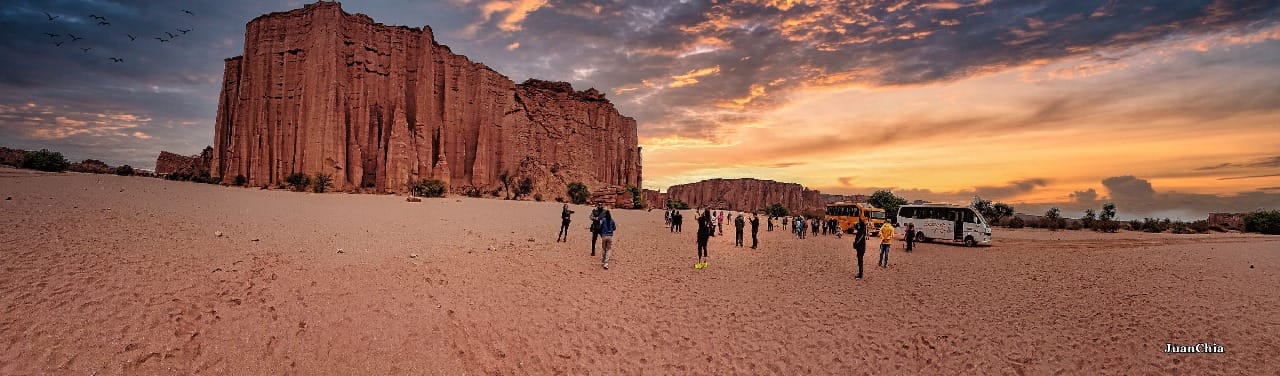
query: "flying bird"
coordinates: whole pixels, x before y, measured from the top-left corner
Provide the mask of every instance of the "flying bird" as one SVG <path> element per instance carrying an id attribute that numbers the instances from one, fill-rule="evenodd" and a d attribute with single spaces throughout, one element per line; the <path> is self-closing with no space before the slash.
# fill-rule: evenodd
<path id="1" fill-rule="evenodd" d="M 108 22 L 104 21 L 100 21 L 99 23 L 98 21 L 98 25 L 104 26 L 108 26 L 112 25 Z"/>
<path id="2" fill-rule="evenodd" d="M 62 36 L 59 34 L 47 33 L 43 33 L 46 35 L 50 37 L 57 37 Z"/>
<path id="3" fill-rule="evenodd" d="M 87 48 L 81 48 L 84 53 L 86 53 L 93 48 L 91 47 Z"/>
<path id="4" fill-rule="evenodd" d="M 153 38 L 157 40 L 158 40 L 163 43 L 166 42 L 170 42 L 168 41 L 170 40 L 157 37 L 158 38 Z"/>
<path id="5" fill-rule="evenodd" d="M 41 12 L 43 13 L 48 17 L 48 21 L 52 21 L 60 17 L 61 16 L 53 16 L 46 12 Z"/>
<path id="6" fill-rule="evenodd" d="M 177 29 L 177 31 L 179 31 L 183 34 L 185 34 L 193 30 L 191 29 Z"/>
<path id="7" fill-rule="evenodd" d="M 105 21 L 105 18 L 100 16 L 94 15 L 90 14 L 92 15 L 89 15 L 90 18 L 97 19 L 101 21 Z"/>
<path id="8" fill-rule="evenodd" d="M 121 63 L 125 61 L 124 60 L 120 58 L 112 57 L 108 58 L 113 62 L 117 63 Z"/>
<path id="9" fill-rule="evenodd" d="M 126 34 L 132 42 L 136 40 L 136 37 L 130 34 Z"/>
<path id="10" fill-rule="evenodd" d="M 55 42 L 54 45 L 58 47 L 59 47 L 64 43 L 66 42 L 60 41 L 59 42 Z"/>
<path id="11" fill-rule="evenodd" d="M 80 40 L 81 39 L 85 39 L 81 37 L 77 37 L 72 34 L 67 34 L 71 39 L 72 37 L 72 41 Z"/>
<path id="12" fill-rule="evenodd" d="M 176 38 L 178 36 L 166 31 L 165 33 L 169 36 L 170 39 Z"/>
<path id="13" fill-rule="evenodd" d="M 183 12 L 189 15 L 194 16 L 194 13 L 188 10 L 184 9 L 182 9 L 182 13 Z"/>

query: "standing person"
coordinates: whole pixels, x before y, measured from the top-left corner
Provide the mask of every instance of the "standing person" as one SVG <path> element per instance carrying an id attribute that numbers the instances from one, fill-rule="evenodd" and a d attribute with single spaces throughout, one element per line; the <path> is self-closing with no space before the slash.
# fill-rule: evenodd
<path id="1" fill-rule="evenodd" d="M 676 211 L 674 215 L 675 227 L 675 233 L 681 233 L 682 231 L 683 215 L 681 211 Z"/>
<path id="2" fill-rule="evenodd" d="M 558 235 L 557 242 L 567 242 L 568 229 L 571 221 L 571 216 L 574 212 L 568 208 L 566 203 L 562 208 L 562 224 Z"/>
<path id="3" fill-rule="evenodd" d="M 879 266 L 887 268 L 888 266 L 888 257 L 892 239 L 895 230 L 889 222 L 885 222 L 879 231 L 879 235 L 881 239 Z"/>
<path id="4" fill-rule="evenodd" d="M 745 222 L 743 217 L 740 213 L 734 221 L 735 229 L 735 247 L 744 247 L 743 240 L 744 228 Z"/>
<path id="5" fill-rule="evenodd" d="M 774 229 L 774 218 L 771 214 L 767 218 L 767 231 L 772 232 Z"/>
<path id="6" fill-rule="evenodd" d="M 807 231 L 808 220 L 804 219 L 803 217 L 799 217 L 796 222 L 799 222 L 799 233 L 800 239 L 805 239 Z"/>
<path id="7" fill-rule="evenodd" d="M 717 223 L 718 235 L 723 235 L 724 219 L 725 216 L 724 211 L 720 211 L 717 216 Z"/>
<path id="8" fill-rule="evenodd" d="M 757 249 L 758 244 L 757 235 L 760 222 L 758 218 L 758 214 L 753 214 L 753 217 L 750 222 L 751 227 L 752 243 L 752 249 Z"/>
<path id="9" fill-rule="evenodd" d="M 665 211 L 664 216 L 664 222 L 666 226 L 670 227 L 672 223 L 672 210 L 669 209 Z"/>
<path id="10" fill-rule="evenodd" d="M 708 252 L 708 246 L 709 238 L 714 235 L 714 224 L 709 210 L 705 210 L 702 215 L 697 217 L 698 230 L 697 235 L 697 253 L 698 263 L 695 264 L 695 269 L 702 269 L 707 266 Z"/>
<path id="11" fill-rule="evenodd" d="M 855 250 L 858 268 L 858 272 L 854 279 L 861 280 L 863 276 L 863 260 L 866 249 L 867 233 L 867 226 L 860 217 L 859 220 L 854 226 L 855 238 L 853 242 L 853 246 Z"/>
<path id="12" fill-rule="evenodd" d="M 597 204 L 596 208 L 591 213 L 591 218 L 590 230 L 592 234 L 591 251 L 591 256 L 596 256 L 596 243 L 600 233 L 600 219 L 602 218 L 604 210 L 602 204 Z"/>
<path id="13" fill-rule="evenodd" d="M 905 227 L 904 239 L 905 245 L 905 251 L 910 253 L 913 249 L 914 239 L 914 234 L 915 232 L 914 227 L 914 223 L 908 223 Z"/>
<path id="14" fill-rule="evenodd" d="M 609 262 L 610 252 L 612 248 L 613 238 L 616 228 L 616 223 L 612 220 L 610 211 L 605 210 L 600 221 L 600 232 L 602 240 L 602 266 L 605 270 L 609 269 Z"/>
<path id="15" fill-rule="evenodd" d="M 821 224 L 821 219 L 817 218 L 813 218 L 815 219 L 812 219 L 812 234 L 815 236 L 819 235 L 819 232 Z"/>

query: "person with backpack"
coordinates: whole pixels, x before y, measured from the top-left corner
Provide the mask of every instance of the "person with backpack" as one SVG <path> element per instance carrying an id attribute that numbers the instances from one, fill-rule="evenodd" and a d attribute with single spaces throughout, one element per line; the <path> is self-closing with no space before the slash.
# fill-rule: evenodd
<path id="1" fill-rule="evenodd" d="M 743 247 L 744 230 L 745 222 L 743 216 L 739 213 L 734 221 L 735 229 L 735 247 Z"/>
<path id="2" fill-rule="evenodd" d="M 596 248 L 597 240 L 600 234 L 600 220 L 602 217 L 605 210 L 601 204 L 597 204 L 596 208 L 591 213 L 590 221 L 591 219 L 590 230 L 592 234 L 591 251 L 591 256 L 596 256 Z"/>
<path id="3" fill-rule="evenodd" d="M 571 221 L 571 215 L 575 212 L 568 208 L 568 204 L 564 204 L 562 211 L 562 224 L 558 235 L 557 242 L 567 242 L 567 237 L 568 233 L 569 225 Z"/>
<path id="4" fill-rule="evenodd" d="M 697 218 L 698 227 L 697 238 L 697 254 L 698 262 L 695 266 L 695 269 L 703 269 L 707 267 L 709 257 L 707 248 L 710 237 L 714 236 L 715 226 L 710 210 L 705 210 L 703 214 Z"/>
<path id="5" fill-rule="evenodd" d="M 613 237 L 616 230 L 616 225 L 611 216 L 611 211 L 605 210 L 600 221 L 600 233 L 602 240 L 602 269 L 609 270 L 609 263 L 610 253 L 612 249 L 613 241 Z"/>

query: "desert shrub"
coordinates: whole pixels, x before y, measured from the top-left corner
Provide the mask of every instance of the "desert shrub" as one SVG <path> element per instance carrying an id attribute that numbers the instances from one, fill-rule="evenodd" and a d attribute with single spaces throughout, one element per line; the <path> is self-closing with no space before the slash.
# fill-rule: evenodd
<path id="1" fill-rule="evenodd" d="M 1030 219 L 1025 221 L 1025 223 L 1026 227 L 1033 228 L 1043 228 L 1045 227 L 1045 223 L 1046 222 L 1041 219 Z"/>
<path id="2" fill-rule="evenodd" d="M 777 217 L 784 217 L 790 215 L 789 209 L 779 203 L 775 203 L 770 205 L 762 210 L 770 216 Z"/>
<path id="3" fill-rule="evenodd" d="M 237 186 L 243 186 L 247 185 L 247 178 L 243 175 L 237 175 L 234 179 L 233 183 Z"/>
<path id="4" fill-rule="evenodd" d="M 1188 223 L 1188 228 L 1194 233 L 1208 233 L 1210 230 L 1209 225 L 1207 220 L 1196 220 Z"/>
<path id="5" fill-rule="evenodd" d="M 1042 221 L 1043 226 L 1051 230 L 1056 230 L 1060 228 L 1064 227 L 1059 208 L 1055 207 L 1051 207 L 1046 213 Z"/>
<path id="6" fill-rule="evenodd" d="M 1170 232 L 1177 234 L 1189 234 L 1194 233 L 1190 229 L 1187 223 L 1182 221 L 1173 221 L 1170 226 Z"/>
<path id="7" fill-rule="evenodd" d="M 1161 233 L 1169 230 L 1172 226 L 1172 222 L 1168 219 L 1145 218 L 1141 221 L 1140 228 L 1141 231 L 1152 233 Z"/>
<path id="8" fill-rule="evenodd" d="M 301 172 L 288 175 L 284 180 L 291 190 L 299 192 L 305 191 L 311 184 L 311 177 Z"/>
<path id="9" fill-rule="evenodd" d="M 317 172 L 311 180 L 311 188 L 314 193 L 323 193 L 332 186 L 332 175 L 320 172 Z"/>
<path id="10" fill-rule="evenodd" d="M 71 165 L 60 152 L 54 152 L 46 149 L 42 149 L 34 152 L 29 152 L 24 155 L 20 164 L 20 168 L 32 169 L 49 172 L 61 172 L 66 170 Z"/>
<path id="11" fill-rule="evenodd" d="M 1247 215 L 1243 219 L 1243 223 L 1244 231 L 1275 235 L 1280 235 L 1280 210 L 1266 210 L 1264 211 L 1256 211 Z"/>
<path id="12" fill-rule="evenodd" d="M 543 201 L 543 196 L 540 194 L 542 193 L 538 193 L 534 194 L 534 200 L 539 202 Z"/>
<path id="13" fill-rule="evenodd" d="M 1093 229 L 1096 221 L 1096 213 L 1091 209 L 1086 209 L 1083 215 L 1080 220 L 1081 224 L 1084 228 L 1088 228 Z"/>
<path id="14" fill-rule="evenodd" d="M 1024 228 L 1026 225 L 1025 221 L 1019 217 L 1012 217 L 1008 222 L 1007 227 L 1012 228 Z"/>
<path id="15" fill-rule="evenodd" d="M 1100 220 L 1094 223 L 1094 230 L 1102 232 L 1113 233 L 1118 231 L 1120 227 L 1120 222 L 1109 220 Z"/>
<path id="16" fill-rule="evenodd" d="M 1115 219 L 1117 213 L 1116 211 L 1116 207 L 1114 203 L 1107 203 L 1103 205 L 1101 213 L 1100 212 L 1097 219 L 1104 221 L 1110 221 Z"/>
<path id="17" fill-rule="evenodd" d="M 558 203 L 564 203 L 564 197 L 558 196 L 553 200 Z"/>
<path id="18" fill-rule="evenodd" d="M 424 179 L 410 184 L 410 194 L 417 197 L 444 197 L 447 191 L 447 184 L 440 180 L 436 179 Z"/>
<path id="19" fill-rule="evenodd" d="M 132 176 L 135 172 L 133 168 L 129 165 L 123 165 L 115 168 L 115 174 L 122 176 Z"/>
<path id="20" fill-rule="evenodd" d="M 526 177 L 521 179 L 517 188 L 516 197 L 526 196 L 532 192 L 533 188 L 533 183 L 531 178 Z"/>
<path id="21" fill-rule="evenodd" d="M 1143 221 L 1135 219 L 1133 220 L 1128 221 L 1127 226 L 1129 230 L 1134 231 L 1142 231 L 1143 227 Z"/>
<path id="22" fill-rule="evenodd" d="M 572 203 L 581 205 L 582 204 L 586 204 L 590 197 L 590 194 L 586 186 L 580 182 L 573 182 L 568 184 L 568 188 L 567 193 Z"/>
<path id="23" fill-rule="evenodd" d="M 672 200 L 674 199 L 668 199 L 668 207 L 672 209 L 683 210 L 687 210 L 691 207 L 686 203 L 678 199 Z"/>
<path id="24" fill-rule="evenodd" d="M 1080 222 L 1076 221 L 1069 221 L 1065 228 L 1068 230 L 1081 230 L 1082 226 Z"/>
<path id="25" fill-rule="evenodd" d="M 626 190 L 632 195 L 632 207 L 635 209 L 639 209 L 643 208 L 643 203 L 642 196 L 640 188 L 633 186 L 627 185 Z"/>

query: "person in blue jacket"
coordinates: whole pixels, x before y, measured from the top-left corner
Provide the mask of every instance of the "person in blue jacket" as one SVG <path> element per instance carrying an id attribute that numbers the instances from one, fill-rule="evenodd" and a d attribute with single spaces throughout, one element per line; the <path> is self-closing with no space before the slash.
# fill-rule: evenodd
<path id="1" fill-rule="evenodd" d="M 611 211 L 605 210 L 600 220 L 599 230 L 602 241 L 602 263 L 603 269 L 609 269 L 609 262 L 610 252 L 612 248 L 614 234 L 616 230 L 616 225 L 611 216 Z"/>

